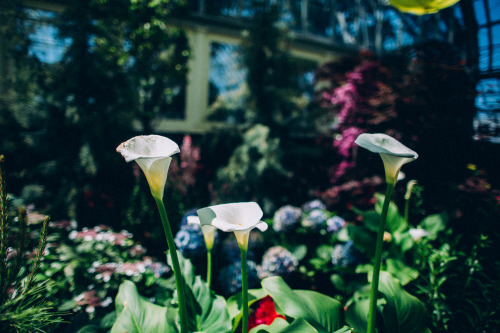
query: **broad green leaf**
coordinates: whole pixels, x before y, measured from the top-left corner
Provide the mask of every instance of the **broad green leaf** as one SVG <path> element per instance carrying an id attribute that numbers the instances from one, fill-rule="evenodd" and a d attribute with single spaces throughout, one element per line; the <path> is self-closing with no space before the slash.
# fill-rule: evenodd
<path id="1" fill-rule="evenodd" d="M 293 290 L 286 284 L 282 278 L 277 276 L 264 279 L 262 282 L 262 287 L 273 299 L 278 307 L 285 315 L 296 319 L 301 318 L 307 321 L 316 329 L 321 332 L 325 331 L 331 332 L 340 328 L 343 326 L 342 319 L 343 308 L 339 302 L 332 298 L 314 291 L 304 290 Z"/>
<path id="2" fill-rule="evenodd" d="M 359 209 L 355 208 L 352 208 L 354 212 L 362 217 L 363 224 L 364 224 L 366 228 L 374 232 L 378 232 L 378 227 L 380 223 L 381 216 L 378 212 L 373 210 L 363 211 Z"/>
<path id="3" fill-rule="evenodd" d="M 335 333 L 351 333 L 352 331 L 352 329 L 350 327 L 346 326 L 344 326 L 344 327 L 334 332 Z"/>
<path id="4" fill-rule="evenodd" d="M 237 294 L 230 297 L 227 301 L 227 309 L 229 313 L 230 318 L 233 323 L 233 332 L 237 327 L 242 317 L 241 294 L 241 292 Z M 261 299 L 268 295 L 263 289 L 248 289 L 248 306 L 250 306 Z"/>
<path id="5" fill-rule="evenodd" d="M 115 300 L 115 304 L 117 315 L 116 321 L 111 330 L 111 333 L 139 333 L 156 332 L 175 333 L 174 327 L 168 325 L 166 316 L 167 308 L 156 305 L 148 301 L 139 295 L 135 284 L 129 281 L 125 281 L 120 286 L 118 294 Z"/>
<path id="6" fill-rule="evenodd" d="M 301 318 L 294 320 L 290 325 L 284 320 L 280 318 L 276 318 L 271 325 L 265 325 L 263 324 L 253 328 L 249 333 L 318 333 L 318 331 L 306 321 Z"/>
<path id="7" fill-rule="evenodd" d="M 388 258 L 386 261 L 387 271 L 394 276 L 400 281 L 403 286 L 416 279 L 419 275 L 418 271 L 410 267 L 405 265 L 402 261 L 398 259 Z"/>
<path id="8" fill-rule="evenodd" d="M 448 220 L 448 216 L 445 212 L 440 214 L 436 214 L 430 215 L 423 219 L 420 223 L 421 227 L 429 233 L 427 238 L 434 241 L 437 237 L 439 232 L 445 230 Z"/>
<path id="9" fill-rule="evenodd" d="M 188 325 L 191 331 L 202 331 L 206 333 L 217 333 L 230 332 L 232 327 L 228 311 L 226 307 L 226 302 L 224 298 L 215 294 L 202 279 L 194 274 L 194 267 L 190 261 L 184 258 L 180 252 L 177 252 L 181 269 L 185 283 L 185 292 L 188 315 Z M 170 254 L 167 257 L 169 264 L 171 263 Z"/>
<path id="10" fill-rule="evenodd" d="M 352 301 L 348 305 L 345 314 L 346 318 L 346 322 L 353 328 L 355 332 L 359 332 L 361 333 L 366 331 L 368 319 L 369 307 L 370 300 L 369 299 L 369 289 L 368 292 L 363 293 L 357 292 L 354 293 Z"/>
<path id="11" fill-rule="evenodd" d="M 262 324 L 255 327 L 250 330 L 249 333 L 261 333 L 270 332 L 268 333 L 276 332 L 280 332 L 288 326 L 289 326 L 289 323 L 285 320 L 281 318 L 278 317 L 269 325 Z"/>
<path id="12" fill-rule="evenodd" d="M 394 234 L 399 233 L 406 229 L 407 226 L 403 218 L 399 212 L 397 205 L 391 201 L 388 209 L 386 226 L 389 231 Z M 385 197 L 385 195 L 376 192 L 375 196 L 377 200 L 375 207 L 376 212 L 381 215 L 382 211 L 383 204 Z"/>
<path id="13" fill-rule="evenodd" d="M 393 333 L 421 333 L 428 332 L 428 328 L 425 327 L 426 310 L 424 304 L 417 298 L 404 290 L 398 280 L 394 278 L 388 273 L 382 271 L 380 274 L 379 291 L 383 294 L 387 303 L 383 308 L 382 314 L 384 321 L 385 331 Z"/>

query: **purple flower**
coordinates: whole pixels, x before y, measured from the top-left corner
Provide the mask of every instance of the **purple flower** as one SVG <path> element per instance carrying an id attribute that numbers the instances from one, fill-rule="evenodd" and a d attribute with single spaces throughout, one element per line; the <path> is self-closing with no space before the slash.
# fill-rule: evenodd
<path id="1" fill-rule="evenodd" d="M 303 221 L 302 219 L 302 226 L 308 228 L 316 230 L 318 230 L 326 224 L 327 215 L 326 214 L 323 210 L 319 209 L 315 209 L 309 212 L 309 213 Z"/>
<path id="2" fill-rule="evenodd" d="M 338 266 L 344 268 L 350 267 L 351 266 L 356 265 L 359 259 L 360 255 L 359 250 L 355 249 L 353 241 L 348 241 L 348 242 L 335 245 L 334 249 L 332 253 L 332 257 L 331 261 L 334 266 Z"/>
<path id="3" fill-rule="evenodd" d="M 315 199 L 307 202 L 302 206 L 303 211 L 306 213 L 308 213 L 312 211 L 313 210 L 318 209 L 322 210 L 326 209 L 326 206 L 319 200 Z"/>
<path id="4" fill-rule="evenodd" d="M 299 223 L 302 216 L 302 211 L 300 208 L 289 205 L 286 205 L 277 210 L 274 215 L 273 222 L 273 229 L 276 231 L 288 231 L 292 230 L 294 226 L 295 226 Z"/>
<path id="5" fill-rule="evenodd" d="M 259 267 L 259 276 L 261 279 L 272 276 L 280 276 L 285 277 L 296 270 L 298 266 L 298 262 L 291 252 L 289 252 L 286 248 L 279 246 L 275 246 L 268 249 L 265 253 L 262 259 L 262 263 Z"/>
<path id="6" fill-rule="evenodd" d="M 330 218 L 329 218 L 326 223 L 327 225 L 327 231 L 329 232 L 336 233 L 346 226 L 346 222 L 342 217 L 338 216 L 334 216 Z"/>
<path id="7" fill-rule="evenodd" d="M 242 286 L 241 271 L 241 261 L 237 261 L 226 266 L 222 268 L 218 276 L 218 282 L 219 286 L 223 287 L 221 292 L 224 296 L 228 296 L 236 293 L 240 291 Z M 254 261 L 248 260 L 247 265 L 248 287 L 251 288 L 257 288 L 259 285 L 260 280 L 259 280 L 257 272 L 257 266 Z"/>

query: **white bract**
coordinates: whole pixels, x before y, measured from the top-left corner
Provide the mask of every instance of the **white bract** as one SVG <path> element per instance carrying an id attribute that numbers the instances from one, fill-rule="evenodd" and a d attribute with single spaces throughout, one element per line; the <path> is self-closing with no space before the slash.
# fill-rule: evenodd
<path id="1" fill-rule="evenodd" d="M 268 227 L 267 223 L 260 220 L 263 216 L 263 212 L 257 203 L 253 202 L 243 202 L 239 203 L 231 203 L 212 206 L 200 209 L 197 211 L 202 227 L 209 225 L 226 232 L 234 231 L 239 247 L 247 251 L 249 234 L 252 229 L 257 228 L 261 231 L 265 231 Z"/>
<path id="2" fill-rule="evenodd" d="M 203 234 L 206 247 L 209 252 L 213 247 L 214 241 L 217 228 L 209 224 L 201 225 L 201 222 L 199 217 L 195 216 L 189 216 L 188 215 L 187 220 L 189 224 L 196 224 L 201 226 L 201 229 Z"/>
<path id="3" fill-rule="evenodd" d="M 169 167 L 172 159 L 172 155 L 180 152 L 178 145 L 173 141 L 165 137 L 157 135 L 149 135 L 145 136 L 137 136 L 132 138 L 127 141 L 120 144 L 116 149 L 124 157 L 126 162 L 135 161 L 143 171 L 149 184 L 152 195 L 158 199 L 162 199 Z"/>
<path id="4" fill-rule="evenodd" d="M 403 165 L 412 161 L 418 158 L 418 154 L 395 139 L 385 134 L 380 133 L 374 134 L 369 134 L 365 133 L 358 136 L 354 143 L 374 153 L 379 153 L 383 161 L 387 182 L 395 183 L 397 179 L 399 171 Z"/>

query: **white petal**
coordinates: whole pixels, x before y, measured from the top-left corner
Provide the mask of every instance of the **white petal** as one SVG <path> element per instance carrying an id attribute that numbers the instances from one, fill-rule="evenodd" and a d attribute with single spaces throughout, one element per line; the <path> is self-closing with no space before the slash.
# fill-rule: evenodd
<path id="1" fill-rule="evenodd" d="M 418 158 L 418 154 L 401 143 L 395 139 L 383 133 L 371 134 L 364 133 L 359 135 L 355 141 L 355 143 L 364 148 L 372 152 L 377 153 L 382 153 L 394 156 L 409 158 L 413 160 Z"/>
<path id="2" fill-rule="evenodd" d="M 191 215 L 187 217 L 187 220 L 188 224 L 196 224 L 200 225 L 201 224 L 200 219 L 198 216 L 195 216 Z"/>
<path id="3" fill-rule="evenodd" d="M 209 207 L 215 214 L 217 218 L 225 220 L 225 222 L 231 224 L 236 225 L 235 230 L 241 230 L 249 228 L 254 226 L 259 222 L 263 215 L 263 213 L 260 207 L 257 203 L 253 202 L 243 202 L 239 203 L 234 203 L 218 205 Z"/>
<path id="4" fill-rule="evenodd" d="M 158 158 L 169 157 L 176 153 L 180 152 L 178 145 L 173 141 L 165 137 L 157 135 L 148 135 L 146 136 L 137 136 L 132 138 L 127 141 L 120 144 L 117 148 L 117 152 L 120 152 L 127 162 L 135 160 L 139 158 Z"/>

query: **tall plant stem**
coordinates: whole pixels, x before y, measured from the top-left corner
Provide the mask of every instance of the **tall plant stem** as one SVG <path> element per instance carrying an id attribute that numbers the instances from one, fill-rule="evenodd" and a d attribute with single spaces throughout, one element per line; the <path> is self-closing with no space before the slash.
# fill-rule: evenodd
<path id="1" fill-rule="evenodd" d="M 247 249 L 240 249 L 241 255 L 241 267 L 242 289 L 242 308 L 243 312 L 242 319 L 242 333 L 248 333 L 248 291 L 247 268 Z"/>
<path id="2" fill-rule="evenodd" d="M 387 187 L 383 205 L 376 243 L 376 247 L 374 259 L 372 279 L 371 286 L 369 311 L 367 333 L 374 333 L 376 325 L 376 316 L 377 304 L 378 288 L 380 271 L 381 263 L 381 259 L 383 244 L 383 239 L 387 217 L 388 210 L 393 190 L 395 186 L 395 182 L 393 183 L 387 183 Z"/>
<path id="3" fill-rule="evenodd" d="M 169 249 L 170 254 L 175 278 L 178 297 L 179 309 L 180 322 L 181 328 L 181 333 L 188 333 L 188 326 L 186 306 L 185 299 L 184 286 L 184 282 L 180 268 L 179 262 L 177 254 L 174 240 L 172 232 L 166 212 L 163 200 L 155 197 L 155 200 L 158 207 L 161 219 L 164 229 L 167 242 Z"/>
<path id="4" fill-rule="evenodd" d="M 207 249 L 207 275 L 206 280 L 209 288 L 211 288 L 212 270 L 212 250 Z"/>

